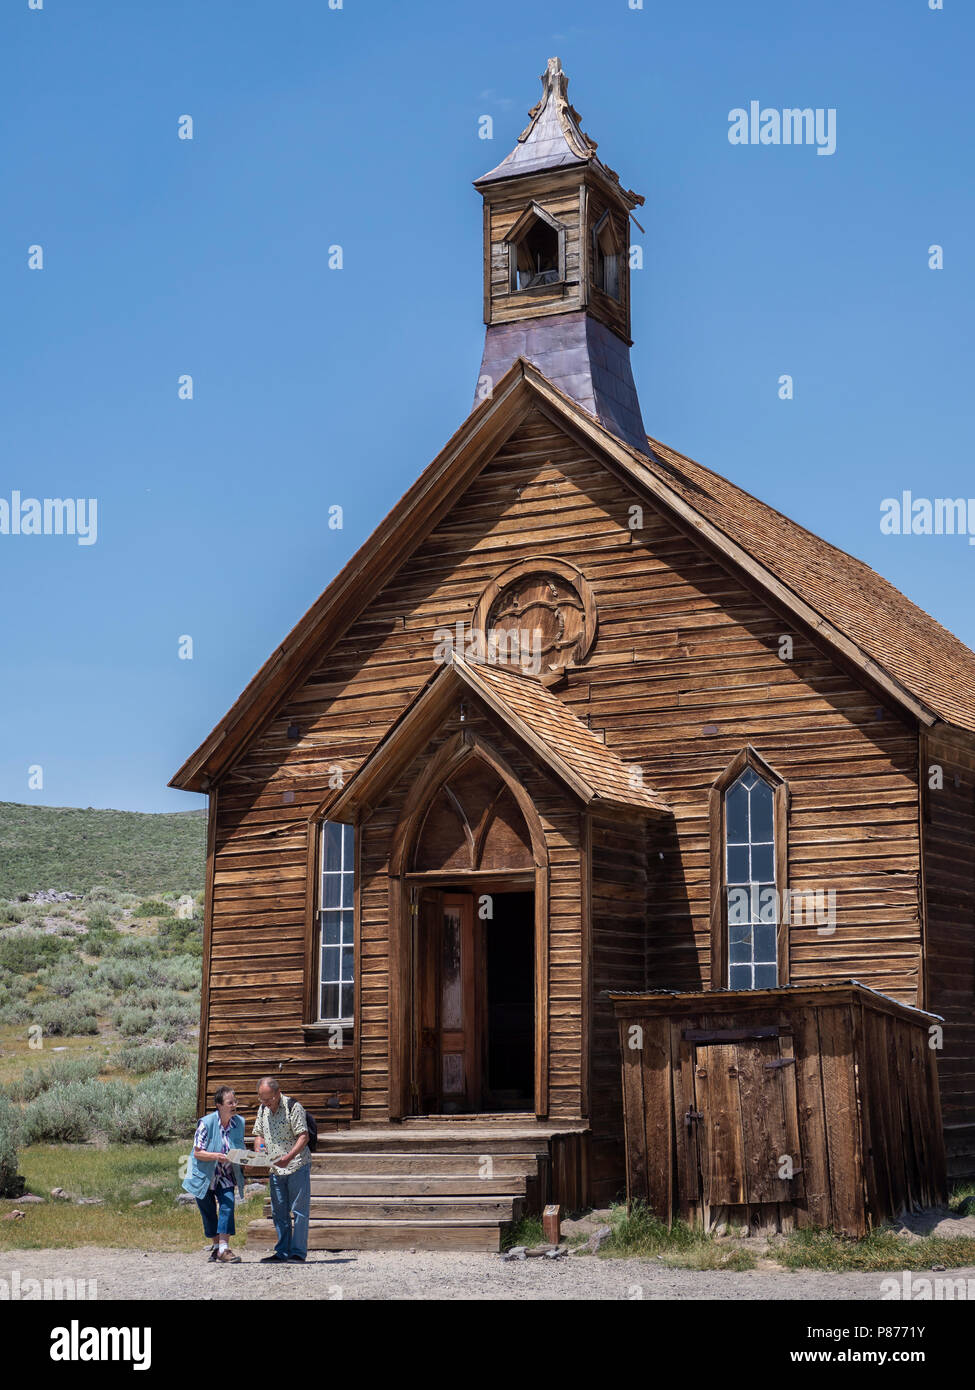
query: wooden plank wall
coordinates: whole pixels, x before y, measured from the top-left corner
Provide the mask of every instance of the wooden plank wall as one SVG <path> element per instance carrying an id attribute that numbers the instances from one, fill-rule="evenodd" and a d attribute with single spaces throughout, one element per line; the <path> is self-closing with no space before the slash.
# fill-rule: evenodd
<path id="1" fill-rule="evenodd" d="M 207 1092 L 223 1081 L 246 1087 L 279 1062 L 311 1105 L 339 1101 L 338 1119 L 352 1116 L 351 1047 L 337 1053 L 320 1040 L 303 1041 L 300 1000 L 307 818 L 326 794 L 332 766 L 351 773 L 433 671 L 434 630 L 469 620 L 479 594 L 501 569 L 531 555 L 552 554 L 579 565 L 595 588 L 600 629 L 591 657 L 557 692 L 628 762 L 637 762 L 676 809 L 672 839 L 651 865 L 647 907 L 650 984 L 687 990 L 707 981 L 709 969 L 707 799 L 709 784 L 748 741 L 789 780 L 794 792 L 789 865 L 795 886 L 838 887 L 840 928 L 832 939 L 810 928 L 793 932 L 793 980 L 856 977 L 911 1002 L 918 982 L 918 820 L 916 800 L 917 738 L 889 713 L 877 718 L 877 701 L 810 643 L 797 636 L 791 662 L 777 656 L 785 622 L 664 517 L 646 506 L 642 533 L 628 527 L 634 494 L 537 410 L 520 426 L 404 568 L 284 704 L 221 782 L 215 834 L 210 1027 L 205 1070 Z M 382 1006 L 378 960 L 368 1006 Z M 567 940 L 558 962 L 568 972 L 578 968 Z M 573 1084 L 566 1080 L 553 1097 L 565 1105 Z M 293 721 L 301 737 L 286 737 Z M 572 915 L 564 897 L 557 910 Z"/>
<path id="2" fill-rule="evenodd" d="M 619 1048 L 613 1006 L 604 993 L 609 990 L 642 990 L 645 986 L 645 947 L 648 838 L 646 822 L 615 822 L 593 816 L 590 829 L 591 873 L 592 1000 L 591 1013 L 591 1174 L 594 1204 L 604 1206 L 613 1200 L 625 1187 L 625 1164 Z"/>
<path id="3" fill-rule="evenodd" d="M 943 1048 L 938 1059 L 950 1177 L 975 1177 L 975 753 L 959 739 L 942 734 L 925 736 L 923 761 L 924 807 L 923 835 L 925 888 L 927 905 L 926 994 L 928 1008 L 945 1018 Z M 944 786 L 932 790 L 928 784 L 932 768 L 941 768 Z"/>

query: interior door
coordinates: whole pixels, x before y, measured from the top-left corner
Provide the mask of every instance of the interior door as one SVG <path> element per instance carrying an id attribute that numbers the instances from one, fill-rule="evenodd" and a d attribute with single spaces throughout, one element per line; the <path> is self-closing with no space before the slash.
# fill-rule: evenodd
<path id="1" fill-rule="evenodd" d="M 473 898 L 468 894 L 443 894 L 441 919 L 440 1030 L 440 1108 L 444 1113 L 476 1110 L 480 1104 L 481 1074 L 477 1010 Z"/>
<path id="2" fill-rule="evenodd" d="M 415 950 L 416 1034 L 416 1111 L 422 1115 L 476 1110 L 481 1103 L 481 1072 L 475 928 L 474 901 L 470 894 L 423 890 L 418 907 Z"/>

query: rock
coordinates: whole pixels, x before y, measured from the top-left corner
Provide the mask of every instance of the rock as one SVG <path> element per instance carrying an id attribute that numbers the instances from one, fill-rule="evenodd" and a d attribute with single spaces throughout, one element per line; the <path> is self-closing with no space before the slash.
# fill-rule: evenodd
<path id="1" fill-rule="evenodd" d="M 78 1197 L 76 1200 L 76 1204 L 81 1205 L 100 1205 L 104 1204 L 104 1199 L 93 1197 Z"/>
<path id="2" fill-rule="evenodd" d="M 526 1248 L 521 1246 L 511 1248 L 501 1257 L 506 1262 L 522 1260 L 526 1259 L 527 1253 Z"/>
<path id="3" fill-rule="evenodd" d="M 552 1260 L 567 1256 L 567 1247 L 557 1246 L 546 1251 L 545 1258 Z"/>
<path id="4" fill-rule="evenodd" d="M 69 1050 L 66 1045 L 60 1045 L 62 1046 L 53 1047 L 50 1049 L 52 1052 L 56 1052 L 65 1051 Z"/>
<path id="5" fill-rule="evenodd" d="M 61 1187 L 57 1187 L 52 1189 L 50 1194 L 54 1199 L 70 1201 L 72 1200 L 72 1196 Z"/>
<path id="6" fill-rule="evenodd" d="M 153 1205 L 152 1199 L 146 1199 L 135 1204 L 135 1208 L 143 1208 Z"/>
<path id="7" fill-rule="evenodd" d="M 586 1245 L 585 1249 L 591 1253 L 597 1253 L 601 1247 L 605 1244 L 612 1234 L 612 1228 L 608 1225 L 603 1225 L 596 1230 L 589 1239 Z"/>
<path id="8" fill-rule="evenodd" d="M 189 895 L 183 895 L 177 901 L 175 908 L 175 915 L 177 919 L 184 920 L 192 918 L 194 913 L 194 899 Z"/>
<path id="9" fill-rule="evenodd" d="M 529 1258 L 547 1256 L 550 1252 L 558 1250 L 558 1246 L 546 1243 L 530 1248 L 526 1249 L 526 1256 Z"/>
<path id="10" fill-rule="evenodd" d="M 19 1201 L 23 1204 L 44 1204 L 45 1199 L 39 1196 L 31 1194 L 20 1196 Z"/>
<path id="11" fill-rule="evenodd" d="M 9 1220 L 24 1219 L 27 1214 L 23 1211 L 16 1208 L 5 1214 L 3 1218 L 5 1220 Z"/>
<path id="12" fill-rule="evenodd" d="M 179 1194 L 175 1201 L 178 1206 L 186 1206 L 195 1205 L 196 1199 L 189 1193 L 184 1192 Z"/>
<path id="13" fill-rule="evenodd" d="M 255 1182 L 245 1184 L 244 1191 L 245 1198 L 265 1192 L 265 1187 L 263 1183 Z"/>

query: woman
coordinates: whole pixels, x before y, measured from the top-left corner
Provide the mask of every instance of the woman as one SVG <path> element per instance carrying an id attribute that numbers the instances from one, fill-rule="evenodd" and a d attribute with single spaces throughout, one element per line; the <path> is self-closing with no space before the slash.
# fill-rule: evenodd
<path id="1" fill-rule="evenodd" d="M 199 1120 L 186 1178 L 181 1186 L 195 1197 L 202 1216 L 204 1231 L 212 1244 L 209 1257 L 210 1262 L 239 1263 L 241 1258 L 231 1251 L 228 1236 L 235 1234 L 235 1187 L 243 1195 L 244 1182 L 241 1166 L 231 1162 L 227 1156 L 232 1150 L 244 1149 L 245 1128 L 243 1118 L 237 1115 L 235 1092 L 228 1086 L 220 1086 L 215 1093 L 215 1111 Z"/>

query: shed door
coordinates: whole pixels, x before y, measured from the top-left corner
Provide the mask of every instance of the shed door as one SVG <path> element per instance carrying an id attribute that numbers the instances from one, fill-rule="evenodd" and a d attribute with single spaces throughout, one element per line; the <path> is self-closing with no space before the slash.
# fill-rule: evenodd
<path id="1" fill-rule="evenodd" d="M 723 1041 L 717 1031 L 713 1041 L 697 1041 L 694 1074 L 702 1198 L 709 1206 L 786 1202 L 803 1194 L 796 1097 L 795 1071 L 791 1035 Z"/>

